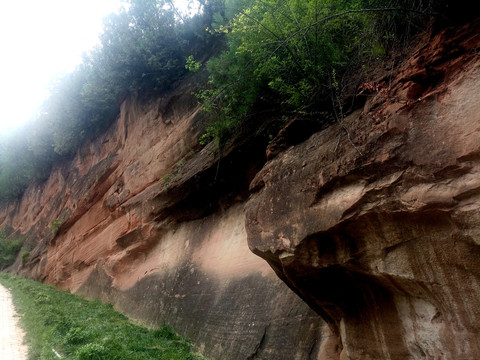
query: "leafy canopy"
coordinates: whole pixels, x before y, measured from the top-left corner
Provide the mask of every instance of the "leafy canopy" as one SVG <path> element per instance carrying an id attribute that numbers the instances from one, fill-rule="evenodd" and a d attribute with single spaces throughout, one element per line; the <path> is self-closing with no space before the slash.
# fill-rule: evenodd
<path id="1" fill-rule="evenodd" d="M 93 137 L 101 133 L 115 120 L 119 113 L 119 104 L 128 94 L 137 93 L 144 97 L 159 94 L 167 90 L 186 73 L 185 60 L 188 55 L 198 55 L 207 40 L 205 29 L 210 22 L 210 2 L 204 2 L 204 11 L 192 17 L 180 19 L 171 1 L 165 0 L 128 0 L 128 7 L 105 18 L 99 46 L 89 53 L 84 55 L 84 61 L 71 73 L 56 81 L 52 86 L 49 99 L 44 103 L 37 116 L 31 123 L 7 137 L 0 138 L 0 201 L 13 200 L 20 196 L 32 181 L 45 179 L 49 174 L 53 163 L 72 156 L 85 139 Z"/>
<path id="2" fill-rule="evenodd" d="M 203 54 L 217 37 L 226 37 L 226 48 L 220 55 L 208 61 L 205 67 L 210 73 L 208 88 L 197 95 L 207 110 L 214 114 L 217 120 L 212 123 L 201 140 L 205 142 L 215 138 L 219 145 L 226 143 L 240 123 L 254 115 L 256 110 L 269 107 L 285 113 L 317 114 L 332 107 L 332 92 L 341 88 L 336 77 L 344 77 L 348 70 L 358 70 L 373 59 L 384 55 L 392 44 L 408 35 L 408 26 L 418 14 L 427 11 L 431 0 L 200 0 L 204 11 L 190 18 L 181 18 L 170 0 L 128 0 L 128 7 L 106 18 L 99 46 L 84 56 L 84 62 L 73 72 L 60 79 L 52 86 L 51 94 L 32 123 L 7 138 L 0 139 L 0 202 L 18 198 L 32 181 L 45 179 L 56 161 L 71 157 L 85 140 L 103 132 L 118 116 L 120 103 L 128 94 L 138 93 L 143 97 L 157 95 L 168 90 L 189 70 L 198 71 L 201 64 L 194 59 Z"/>
<path id="3" fill-rule="evenodd" d="M 359 68 L 373 59 L 384 55 L 395 39 L 400 40 L 413 19 L 428 8 L 424 3 L 416 0 L 307 0 L 273 0 L 247 1 L 235 2 L 236 13 L 229 19 L 226 13 L 216 15 L 216 32 L 225 34 L 228 45 L 224 53 L 206 63 L 211 74 L 209 79 L 210 87 L 198 95 L 207 110 L 216 113 L 218 120 L 209 129 L 205 137 L 216 138 L 220 143 L 230 136 L 236 126 L 251 115 L 255 106 L 262 102 L 272 104 L 283 111 L 314 112 L 325 108 L 325 104 L 329 102 L 332 85 L 336 80 L 332 74 L 343 75 L 348 69 Z"/>

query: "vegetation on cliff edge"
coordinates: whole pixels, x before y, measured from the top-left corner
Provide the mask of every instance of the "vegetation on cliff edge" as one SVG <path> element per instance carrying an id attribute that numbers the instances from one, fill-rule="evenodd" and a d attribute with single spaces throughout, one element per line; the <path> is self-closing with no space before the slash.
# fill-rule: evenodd
<path id="1" fill-rule="evenodd" d="M 128 0 L 128 8 L 106 17 L 99 47 L 85 56 L 83 64 L 53 85 L 50 96 L 32 123 L 7 138 L 0 139 L 0 202 L 17 199 L 32 181 L 47 179 L 53 163 L 72 156 L 84 140 L 101 134 L 118 116 L 120 103 L 132 92 L 142 97 L 155 96 L 168 90 L 191 69 L 197 71 L 203 64 L 197 62 L 219 38 L 225 40 L 225 51 L 209 60 L 203 68 L 209 71 L 210 77 L 206 88 L 198 94 L 200 101 L 216 120 L 207 129 L 201 141 L 216 140 L 219 145 L 226 143 L 245 120 L 262 116 L 269 111 L 281 118 L 300 114 L 322 124 L 342 120 L 344 113 L 344 99 L 350 96 L 351 85 L 370 65 L 387 54 L 393 47 L 401 45 L 431 12 L 432 5 L 446 0 L 260 0 L 199 0 L 203 10 L 191 18 L 180 18 L 169 0 Z"/>
<path id="2" fill-rule="evenodd" d="M 53 163 L 72 156 L 85 139 L 92 138 L 103 132 L 116 118 L 119 113 L 119 106 L 125 97 L 132 93 L 137 93 L 142 97 L 158 95 L 170 89 L 174 83 L 186 74 L 185 59 L 190 55 L 197 55 L 207 47 L 210 35 L 204 31 L 209 24 L 214 5 L 204 1 L 203 12 L 192 17 L 179 19 L 172 2 L 165 0 L 128 0 L 128 7 L 105 18 L 99 46 L 89 53 L 84 55 L 83 63 L 77 67 L 75 71 L 59 79 L 52 85 L 50 96 L 30 123 L 6 137 L 0 138 L 0 201 L 7 201 L 17 199 L 32 181 L 48 178 Z"/>
<path id="3" fill-rule="evenodd" d="M 206 138 L 215 138 L 220 144 L 229 139 L 239 124 L 248 118 L 260 116 L 267 109 L 273 110 L 278 114 L 308 116 L 319 122 L 327 123 L 333 120 L 341 120 L 346 93 L 373 63 L 384 57 L 395 47 L 404 45 L 408 38 L 431 13 L 431 2 L 418 0 L 312 0 L 308 1 L 288 0 L 238 0 L 236 13 L 229 19 L 227 15 L 215 17 L 214 32 L 225 34 L 228 48 L 217 57 L 210 59 L 206 65 L 210 73 L 209 88 L 199 93 L 199 97 L 207 110 L 215 114 L 217 119 L 209 128 L 206 134 Z"/>

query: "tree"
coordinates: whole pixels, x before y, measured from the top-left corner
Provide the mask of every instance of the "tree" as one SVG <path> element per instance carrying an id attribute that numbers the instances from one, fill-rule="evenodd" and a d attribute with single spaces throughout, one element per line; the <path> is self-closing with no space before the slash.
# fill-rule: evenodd
<path id="1" fill-rule="evenodd" d="M 188 19 L 178 19 L 170 1 L 162 0 L 129 0 L 129 7 L 104 19 L 104 26 L 99 46 L 88 54 L 84 54 L 84 61 L 71 73 L 56 81 L 52 87 L 51 94 L 32 123 L 28 126 L 9 137 L 0 140 L 0 201 L 12 200 L 20 196 L 32 181 L 45 179 L 49 174 L 52 164 L 59 159 L 71 157 L 85 140 L 101 133 L 115 120 L 119 113 L 119 106 L 125 97 L 132 93 L 138 93 L 143 96 L 156 95 L 166 91 L 187 72 L 185 68 L 185 60 L 193 48 L 202 48 L 201 44 L 208 41 L 208 34 L 204 30 L 212 13 L 207 12 Z M 204 1 L 206 7 L 213 7 L 213 2 Z"/>
<path id="2" fill-rule="evenodd" d="M 411 21 L 411 13 L 417 15 L 423 11 L 424 3 L 413 0 L 398 1 L 362 0 L 343 1 L 339 0 L 263 0 L 242 2 L 243 6 L 229 22 L 218 26 L 217 32 L 225 34 L 229 48 L 219 56 L 210 60 L 207 66 L 210 72 L 210 87 L 198 95 L 204 103 L 205 108 L 217 114 L 218 121 L 211 126 L 207 134 L 218 139 L 233 131 L 232 127 L 249 117 L 249 113 L 254 105 L 266 98 L 277 107 L 282 106 L 285 112 L 316 113 L 325 110 L 325 104 L 329 103 L 332 90 L 333 74 L 343 74 L 349 69 L 359 69 L 371 59 L 385 54 L 390 40 L 399 35 L 394 28 L 401 22 Z"/>

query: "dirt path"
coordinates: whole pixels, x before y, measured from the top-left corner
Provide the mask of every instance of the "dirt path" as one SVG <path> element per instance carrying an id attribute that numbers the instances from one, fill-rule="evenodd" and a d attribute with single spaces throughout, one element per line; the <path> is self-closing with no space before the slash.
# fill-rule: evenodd
<path id="1" fill-rule="evenodd" d="M 4 286 L 0 285 L 0 360 L 26 360 L 27 358 L 28 348 L 22 344 L 24 333 L 22 329 L 20 329 L 17 323 L 18 318 L 14 309 L 10 293 Z"/>

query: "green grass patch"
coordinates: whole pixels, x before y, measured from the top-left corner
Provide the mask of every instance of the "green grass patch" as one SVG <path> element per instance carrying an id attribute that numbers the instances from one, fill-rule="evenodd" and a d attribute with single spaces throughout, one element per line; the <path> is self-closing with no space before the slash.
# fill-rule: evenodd
<path id="1" fill-rule="evenodd" d="M 29 347 L 29 359 L 40 360 L 59 359 L 54 351 L 58 352 L 63 359 L 86 360 L 141 360 L 145 359 L 184 360 L 199 360 L 204 358 L 194 353 L 190 342 L 177 334 L 170 328 L 166 326 L 156 330 L 146 328 L 132 323 L 123 315 L 114 310 L 111 305 L 103 304 L 98 301 L 89 301 L 67 292 L 57 290 L 53 287 L 30 280 L 17 277 L 4 273 L 0 273 L 0 283 L 9 289 L 12 294 L 15 306 L 21 318 L 21 324 L 26 332 L 26 340 Z"/>

